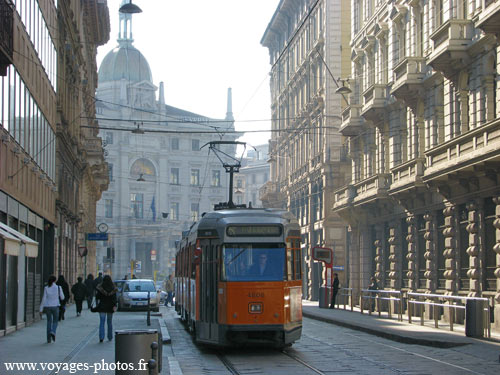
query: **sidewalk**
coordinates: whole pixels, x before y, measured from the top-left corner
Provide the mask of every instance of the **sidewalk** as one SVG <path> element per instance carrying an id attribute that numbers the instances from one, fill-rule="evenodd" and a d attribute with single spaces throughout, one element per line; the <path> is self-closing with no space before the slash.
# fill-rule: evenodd
<path id="1" fill-rule="evenodd" d="M 46 340 L 46 317 L 30 326 L 0 338 L 0 375 L 6 375 L 23 374 L 64 375 L 72 373 L 68 370 L 57 372 L 57 368 L 50 370 L 40 368 L 41 364 L 50 363 L 82 363 L 91 366 L 87 371 L 74 371 L 75 374 L 112 374 L 116 372 L 110 369 L 106 370 L 106 366 L 115 362 L 115 338 L 110 343 L 106 338 L 103 343 L 99 342 L 98 332 L 99 322 L 99 314 L 90 312 L 85 306 L 80 317 L 76 317 L 75 306 L 71 305 L 67 310 L 65 320 L 60 322 L 57 329 L 56 342 L 48 344 Z M 146 312 L 120 312 L 113 315 L 113 330 L 136 329 L 160 329 L 159 316 L 151 316 L 151 326 L 147 326 Z M 29 362 L 37 364 L 37 370 L 7 370 L 6 363 L 14 362 L 23 363 Z M 168 363 L 164 350 L 162 374 L 168 374 Z M 101 368 L 96 373 L 94 366 L 97 362 Z"/>
<path id="2" fill-rule="evenodd" d="M 314 302 L 303 300 L 303 316 L 309 318 L 330 323 L 351 329 L 362 331 L 367 333 L 403 343 L 444 348 L 449 348 L 457 346 L 474 344 L 475 351 L 487 353 L 497 359 L 500 354 L 500 333 L 492 331 L 491 338 L 472 338 L 465 336 L 464 325 L 454 325 L 454 331 L 450 331 L 448 323 L 437 328 L 429 325 L 434 324 L 434 321 L 427 321 L 424 325 L 420 325 L 420 319 L 415 319 L 411 325 L 408 321 L 407 316 L 403 316 L 403 322 L 397 320 L 397 315 L 393 315 L 392 319 L 385 317 L 379 318 L 378 314 L 374 313 L 370 316 L 366 311 L 362 315 L 357 307 L 352 312 L 348 305 L 344 311 L 342 304 L 339 309 L 318 308 L 318 301 Z"/>

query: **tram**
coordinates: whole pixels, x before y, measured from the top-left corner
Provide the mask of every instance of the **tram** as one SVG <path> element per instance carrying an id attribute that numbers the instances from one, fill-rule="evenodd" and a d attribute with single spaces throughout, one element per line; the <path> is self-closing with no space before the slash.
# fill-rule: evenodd
<path id="1" fill-rule="evenodd" d="M 288 346 L 300 338 L 302 329 L 302 262 L 300 242 L 300 228 L 294 216 L 287 211 L 276 209 L 233 208 L 208 212 L 184 234 L 176 252 L 176 311 L 195 336 L 196 342 L 218 346 L 239 346 L 249 344 L 268 344 L 278 347 Z"/>

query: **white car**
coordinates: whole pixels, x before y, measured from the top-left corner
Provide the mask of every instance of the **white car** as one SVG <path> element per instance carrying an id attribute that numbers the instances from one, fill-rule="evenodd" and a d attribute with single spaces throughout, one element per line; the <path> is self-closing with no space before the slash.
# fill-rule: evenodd
<path id="1" fill-rule="evenodd" d="M 118 298 L 118 310 L 147 310 L 148 298 L 148 292 L 149 294 L 149 300 L 150 310 L 158 312 L 159 310 L 161 293 L 157 290 L 153 281 L 149 279 L 131 279 L 124 282 L 121 292 Z"/>

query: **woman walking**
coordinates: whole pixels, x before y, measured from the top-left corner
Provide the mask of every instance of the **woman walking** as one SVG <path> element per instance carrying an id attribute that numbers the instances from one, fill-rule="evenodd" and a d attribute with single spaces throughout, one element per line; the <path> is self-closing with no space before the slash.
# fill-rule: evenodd
<path id="1" fill-rule="evenodd" d="M 56 277 L 52 275 L 48 279 L 48 284 L 45 286 L 42 299 L 40 306 L 40 316 L 42 316 L 42 312 L 45 312 L 47 319 L 47 342 L 56 341 L 56 331 L 58 323 L 60 300 L 64 298 L 62 289 L 55 283 Z"/>
<path id="2" fill-rule="evenodd" d="M 63 275 L 60 275 L 58 279 L 56 284 L 62 288 L 63 294 L 59 308 L 59 321 L 63 320 L 66 318 L 64 316 L 66 307 L 65 306 L 67 302 L 68 302 L 70 297 L 70 293 L 69 286 L 65 279 Z"/>
<path id="3" fill-rule="evenodd" d="M 117 300 L 117 296 L 116 294 L 117 290 L 110 276 L 105 275 L 101 284 L 97 285 L 96 290 L 96 297 L 97 310 L 100 316 L 99 337 L 100 342 L 103 342 L 105 335 L 105 323 L 107 319 L 107 336 L 109 341 L 111 341 L 113 337 L 112 318 L 113 314 L 116 310 Z"/>

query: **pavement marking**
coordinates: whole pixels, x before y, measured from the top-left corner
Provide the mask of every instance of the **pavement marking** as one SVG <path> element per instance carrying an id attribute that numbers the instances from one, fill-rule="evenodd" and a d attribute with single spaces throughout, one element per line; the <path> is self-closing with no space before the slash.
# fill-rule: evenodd
<path id="1" fill-rule="evenodd" d="M 63 363 L 70 363 L 71 359 L 75 357 L 89 342 L 96 334 L 98 331 L 98 327 L 97 327 L 90 332 L 71 352 L 60 362 Z M 46 374 L 50 375 L 54 375 L 57 374 L 58 370 L 57 368 L 55 369 L 49 373 Z"/>
<path id="2" fill-rule="evenodd" d="M 460 369 L 472 373 L 482 375 L 489 375 L 475 371 L 450 363 L 437 359 L 424 355 L 416 353 L 400 348 L 396 347 L 392 345 L 386 344 L 379 342 L 357 335 L 351 334 L 346 332 L 345 334 L 368 342 L 387 347 L 409 354 L 424 358 L 425 359 L 437 362 L 446 365 Z M 315 339 L 331 346 L 332 345 L 316 338 Z M 316 323 L 312 323 L 312 324 L 320 326 L 320 325 Z"/>

